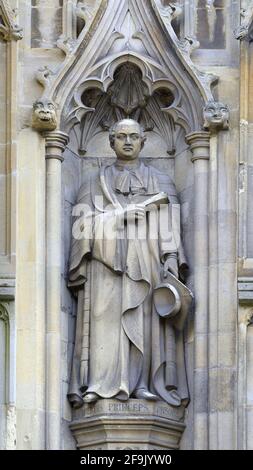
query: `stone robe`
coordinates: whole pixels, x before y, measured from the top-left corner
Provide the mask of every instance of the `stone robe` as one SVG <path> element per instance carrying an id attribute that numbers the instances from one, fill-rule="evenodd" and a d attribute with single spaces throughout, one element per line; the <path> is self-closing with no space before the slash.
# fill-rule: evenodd
<path id="1" fill-rule="evenodd" d="M 69 284 L 78 297 L 78 306 L 75 347 L 69 393 L 69 397 L 76 395 L 82 396 L 83 392 L 93 392 L 103 398 L 116 397 L 126 401 L 139 384 L 146 355 L 150 357 L 150 370 L 148 382 L 148 389 L 169 403 L 168 391 L 176 388 L 183 402 L 188 402 L 188 390 L 185 372 L 182 331 L 175 331 L 171 322 L 158 316 L 153 302 L 152 291 L 161 281 L 162 260 L 171 250 L 171 241 L 161 237 L 158 217 L 147 218 L 146 223 L 147 233 L 142 239 L 134 237 L 127 239 L 126 233 L 127 227 L 118 221 L 118 211 L 132 203 L 143 202 L 156 193 L 167 192 L 170 203 L 178 203 L 175 187 L 171 179 L 155 169 L 140 162 L 136 169 L 123 168 L 115 164 L 91 172 L 80 189 L 76 208 L 82 203 L 88 208 L 81 220 L 81 236 L 79 240 L 73 237 L 71 250 Z M 177 249 L 179 271 L 186 266 L 182 245 Z M 145 334 L 148 339 L 149 350 L 145 349 Z"/>

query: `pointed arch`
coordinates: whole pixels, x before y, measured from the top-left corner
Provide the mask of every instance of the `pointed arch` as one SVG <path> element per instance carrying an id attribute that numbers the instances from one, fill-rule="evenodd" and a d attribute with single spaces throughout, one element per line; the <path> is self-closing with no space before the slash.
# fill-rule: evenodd
<path id="1" fill-rule="evenodd" d="M 212 98 L 210 87 L 212 83 L 217 77 L 198 71 L 190 59 L 190 55 L 196 44 L 188 39 L 179 40 L 174 32 L 171 22 L 177 12 L 173 6 L 163 7 L 160 0 L 141 0 L 137 2 L 132 0 L 101 0 L 100 4 L 94 15 L 89 30 L 85 29 L 80 35 L 74 47 L 67 56 L 58 73 L 49 75 L 45 81 L 46 88 L 43 95 L 54 101 L 58 107 L 59 127 L 61 131 L 68 132 L 71 126 L 80 121 L 87 111 L 81 102 L 80 92 L 93 82 L 105 92 L 112 82 L 115 71 L 119 65 L 125 62 L 135 63 L 142 71 L 144 81 L 151 92 L 159 80 L 168 80 L 173 84 L 181 98 L 180 109 L 187 123 L 189 132 L 199 130 L 202 126 L 202 111 L 204 103 Z M 125 30 L 123 19 L 128 12 L 132 27 Z M 170 115 L 182 122 L 175 111 Z M 140 50 L 140 43 L 144 47 Z"/>

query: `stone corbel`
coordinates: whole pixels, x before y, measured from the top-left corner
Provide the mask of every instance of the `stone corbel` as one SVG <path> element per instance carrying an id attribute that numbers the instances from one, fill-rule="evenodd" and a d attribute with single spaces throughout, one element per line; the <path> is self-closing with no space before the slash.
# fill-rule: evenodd
<path id="1" fill-rule="evenodd" d="M 246 9 L 242 9 L 241 12 L 242 19 L 241 24 L 234 32 L 235 36 L 236 39 L 240 40 L 244 40 L 249 42 L 253 40 L 253 2 L 250 2 L 250 4 Z"/>
<path id="2" fill-rule="evenodd" d="M 15 10 L 12 10 L 7 0 L 0 0 L 0 39 L 6 41 L 17 40 L 15 41 L 22 39 L 23 37 L 23 29 L 16 24 L 15 19 Z"/>
<path id="3" fill-rule="evenodd" d="M 220 130 L 229 130 L 229 109 L 227 105 L 220 102 L 212 101 L 208 101 L 204 107 L 203 112 L 204 123 L 203 126 L 204 130 L 211 132 L 216 132 Z"/>
<path id="4" fill-rule="evenodd" d="M 56 106 L 52 101 L 47 98 L 40 98 L 33 104 L 32 125 L 33 128 L 40 132 L 48 131 L 52 131 L 56 129 L 57 125 Z"/>

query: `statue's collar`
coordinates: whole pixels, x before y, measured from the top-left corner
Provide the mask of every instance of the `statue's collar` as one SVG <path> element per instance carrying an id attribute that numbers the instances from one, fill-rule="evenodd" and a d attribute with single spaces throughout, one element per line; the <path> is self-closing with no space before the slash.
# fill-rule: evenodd
<path id="1" fill-rule="evenodd" d="M 128 162 L 125 162 L 121 160 L 116 160 L 115 164 L 115 168 L 119 170 L 120 171 L 126 171 L 124 170 L 130 171 L 134 171 L 140 169 L 142 162 L 139 160 L 131 162 L 127 161 Z"/>

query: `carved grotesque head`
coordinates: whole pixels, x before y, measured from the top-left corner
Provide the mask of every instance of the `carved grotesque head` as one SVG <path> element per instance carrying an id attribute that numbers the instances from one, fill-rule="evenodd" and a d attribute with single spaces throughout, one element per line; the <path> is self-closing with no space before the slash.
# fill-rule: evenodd
<path id="1" fill-rule="evenodd" d="M 204 119 L 204 129 L 210 130 L 221 129 L 228 129 L 229 127 L 229 110 L 228 106 L 220 102 L 210 101 L 205 105 L 203 113 Z"/>
<path id="2" fill-rule="evenodd" d="M 38 130 L 48 131 L 53 130 L 57 127 L 57 120 L 55 107 L 54 103 L 46 98 L 35 101 L 33 108 L 32 127 Z"/>
<path id="3" fill-rule="evenodd" d="M 144 145 L 146 139 L 142 128 L 138 122 L 134 120 L 130 119 L 125 119 L 116 123 L 110 130 L 109 137 L 111 146 L 115 152 L 118 158 L 125 160 L 135 160 L 138 156 Z"/>

